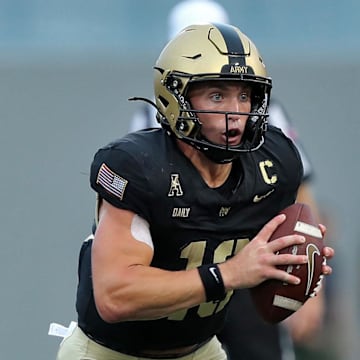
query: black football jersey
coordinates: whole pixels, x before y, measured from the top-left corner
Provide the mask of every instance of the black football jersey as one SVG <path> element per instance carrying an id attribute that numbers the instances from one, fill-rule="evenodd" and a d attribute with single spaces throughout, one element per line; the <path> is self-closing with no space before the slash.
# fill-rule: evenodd
<path id="1" fill-rule="evenodd" d="M 222 262 L 236 253 L 273 217 L 282 209 L 294 202 L 302 177 L 302 164 L 298 153 L 292 142 L 277 128 L 269 127 L 263 146 L 256 151 L 242 154 L 241 158 L 235 161 L 230 177 L 221 188 L 209 188 L 193 165 L 178 148 L 174 139 L 166 134 L 163 129 L 145 130 L 130 134 L 102 148 L 96 153 L 91 168 L 90 186 L 97 192 L 99 197 L 119 208 L 130 210 L 148 221 L 154 246 L 152 266 L 174 271 L 193 268 L 205 264 Z M 91 337 L 111 348 L 122 352 L 133 353 L 142 349 L 168 349 L 200 343 L 218 332 L 223 325 L 226 308 L 233 292 L 228 293 L 224 300 L 200 304 L 190 309 L 179 311 L 161 319 L 146 321 L 132 321 L 110 324 L 103 322 L 96 310 L 91 285 L 91 241 L 84 244 L 80 254 L 77 305 L 79 326 Z"/>

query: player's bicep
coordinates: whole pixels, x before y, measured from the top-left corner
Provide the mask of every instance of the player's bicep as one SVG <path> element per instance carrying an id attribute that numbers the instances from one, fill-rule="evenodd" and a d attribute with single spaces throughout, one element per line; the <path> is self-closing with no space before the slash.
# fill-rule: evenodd
<path id="1" fill-rule="evenodd" d="M 92 268 L 93 272 L 94 288 L 99 284 L 103 284 L 110 287 L 119 285 L 119 281 L 126 278 L 126 272 L 134 265 L 143 265 L 147 266 L 151 263 L 153 252 L 151 237 L 146 221 L 142 219 L 130 211 L 117 208 L 103 200 L 101 206 L 99 213 L 99 222 L 95 234 L 92 252 Z"/>

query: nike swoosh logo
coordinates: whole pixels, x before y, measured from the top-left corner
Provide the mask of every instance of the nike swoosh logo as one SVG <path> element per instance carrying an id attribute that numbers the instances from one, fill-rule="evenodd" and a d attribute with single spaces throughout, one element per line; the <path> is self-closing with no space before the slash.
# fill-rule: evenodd
<path id="1" fill-rule="evenodd" d="M 308 258 L 307 269 L 308 267 L 307 285 L 305 295 L 308 295 L 310 291 L 311 284 L 313 280 L 315 267 L 315 255 L 321 255 L 320 251 L 317 246 L 311 243 L 306 247 L 306 254 Z"/>
<path id="2" fill-rule="evenodd" d="M 209 270 L 211 274 L 212 274 L 218 284 L 219 282 L 219 280 L 218 275 L 217 275 L 215 270 L 217 269 L 214 267 L 210 267 Z"/>
<path id="3" fill-rule="evenodd" d="M 269 195 L 275 191 L 275 189 L 273 189 L 268 192 L 262 195 L 255 195 L 252 202 L 257 203 L 269 196 Z"/>

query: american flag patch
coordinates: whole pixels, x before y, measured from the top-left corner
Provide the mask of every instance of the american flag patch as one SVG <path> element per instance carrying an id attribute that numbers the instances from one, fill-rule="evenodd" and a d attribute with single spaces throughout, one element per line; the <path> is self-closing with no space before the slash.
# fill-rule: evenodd
<path id="1" fill-rule="evenodd" d="M 122 177 L 113 172 L 104 162 L 100 168 L 97 178 L 96 183 L 100 185 L 106 189 L 110 193 L 118 197 L 122 200 L 126 186 L 127 186 L 128 181 Z"/>

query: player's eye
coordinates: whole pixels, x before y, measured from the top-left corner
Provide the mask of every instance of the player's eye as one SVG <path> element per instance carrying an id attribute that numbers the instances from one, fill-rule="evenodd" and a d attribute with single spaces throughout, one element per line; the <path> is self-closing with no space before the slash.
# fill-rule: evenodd
<path id="1" fill-rule="evenodd" d="M 223 96 L 219 93 L 215 93 L 211 94 L 211 99 L 215 101 L 219 101 L 223 99 Z"/>
<path id="2" fill-rule="evenodd" d="M 248 101 L 249 97 L 249 93 L 241 93 L 239 97 L 239 98 L 241 102 L 245 102 Z"/>

